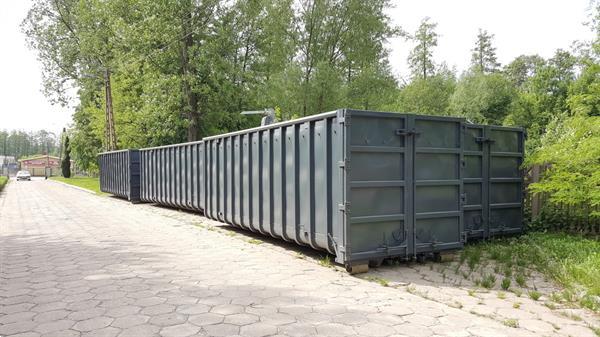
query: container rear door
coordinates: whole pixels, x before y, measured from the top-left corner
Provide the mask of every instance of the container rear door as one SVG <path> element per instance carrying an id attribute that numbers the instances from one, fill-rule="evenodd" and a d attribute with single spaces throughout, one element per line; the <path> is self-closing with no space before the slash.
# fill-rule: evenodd
<path id="1" fill-rule="evenodd" d="M 415 248 L 414 253 L 426 253 L 462 247 L 463 239 L 462 199 L 463 195 L 461 177 L 462 147 L 463 135 L 461 131 L 462 124 L 459 119 L 439 118 L 427 116 L 413 116 L 409 117 L 409 129 L 414 130 L 414 158 L 413 162 L 414 182 L 414 236 Z"/>
<path id="2" fill-rule="evenodd" d="M 469 238 L 483 238 L 488 236 L 488 205 L 489 203 L 488 198 L 489 194 L 488 190 L 489 172 L 489 147 L 485 141 L 485 129 L 483 125 L 465 124 L 463 128 L 464 138 L 463 179 L 465 200 L 463 217 L 464 229 Z"/>
<path id="3" fill-rule="evenodd" d="M 522 130 L 513 128 L 486 126 L 486 137 L 489 141 L 489 236 L 504 234 L 518 233 L 522 231 L 523 218 L 522 214 L 523 182 L 521 171 L 521 166 L 523 158 L 524 135 Z"/>

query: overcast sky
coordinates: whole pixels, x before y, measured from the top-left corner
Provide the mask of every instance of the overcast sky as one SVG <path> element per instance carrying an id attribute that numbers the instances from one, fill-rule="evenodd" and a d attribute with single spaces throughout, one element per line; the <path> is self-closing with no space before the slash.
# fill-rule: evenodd
<path id="1" fill-rule="evenodd" d="M 459 73 L 468 67 L 472 47 L 479 27 L 496 35 L 494 41 L 500 63 L 505 64 L 520 54 L 538 54 L 546 58 L 551 57 L 557 48 L 569 49 L 574 40 L 590 40 L 594 35 L 582 23 L 588 21 L 589 0 L 497 0 L 493 1 L 473 0 L 391 0 L 396 6 L 388 12 L 394 23 L 409 32 L 414 32 L 423 17 L 430 17 L 432 21 L 438 23 L 439 43 L 434 55 L 437 63 L 444 61 L 451 67 L 455 66 Z M 46 130 L 57 132 L 70 123 L 73 109 L 51 105 L 41 92 L 41 68 L 33 51 L 27 48 L 19 26 L 31 4 L 29 0 L 3 0 L 0 15 L 0 31 L 2 50 L 0 54 L 1 77 L 0 82 L 0 129 Z M 397 78 L 409 78 L 406 60 L 413 43 L 398 38 L 389 40 L 390 62 Z"/>

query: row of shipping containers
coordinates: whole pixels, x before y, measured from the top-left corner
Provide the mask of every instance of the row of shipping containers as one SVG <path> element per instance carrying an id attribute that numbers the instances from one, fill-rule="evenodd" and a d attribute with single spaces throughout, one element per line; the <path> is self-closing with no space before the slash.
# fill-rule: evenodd
<path id="1" fill-rule="evenodd" d="M 336 256 L 335 260 L 349 269 L 366 264 L 376 265 L 386 258 L 413 258 L 461 248 L 469 238 L 487 238 L 496 235 L 518 233 L 523 229 L 522 204 L 524 133 L 522 129 L 471 124 L 460 118 L 343 109 L 295 120 L 205 138 L 201 141 L 137 150 L 100 153 L 101 189 L 133 201 L 149 202 L 172 207 L 203 212 L 207 217 L 255 232 L 325 251 Z M 138 158 L 139 165 L 124 162 L 118 153 L 128 153 L 130 158 Z M 117 184 L 106 177 L 118 177 Z M 139 172 L 133 172 L 132 167 L 139 167 Z M 121 187 L 118 183 L 132 184 Z"/>

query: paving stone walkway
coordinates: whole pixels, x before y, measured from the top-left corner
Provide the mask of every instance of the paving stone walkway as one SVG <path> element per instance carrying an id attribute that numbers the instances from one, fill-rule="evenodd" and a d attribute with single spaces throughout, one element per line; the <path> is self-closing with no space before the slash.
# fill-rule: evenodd
<path id="1" fill-rule="evenodd" d="M 143 205 L 135 205 L 109 197 L 100 197 L 49 181 L 37 180 L 30 182 L 11 182 L 0 198 L 0 336 L 242 336 L 306 336 L 310 335 L 331 336 L 528 336 L 555 335 L 557 331 L 542 332 L 506 326 L 493 319 L 469 313 L 447 304 L 429 300 L 405 290 L 389 288 L 317 264 L 298 253 L 238 238 L 244 234 L 219 230 L 199 223 L 211 223 L 206 219 L 195 215 Z M 178 219 L 179 214 L 197 219 L 197 224 Z"/>

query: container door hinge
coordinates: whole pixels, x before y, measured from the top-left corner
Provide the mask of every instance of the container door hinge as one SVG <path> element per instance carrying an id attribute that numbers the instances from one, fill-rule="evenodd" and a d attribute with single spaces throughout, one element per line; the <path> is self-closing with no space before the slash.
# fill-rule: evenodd
<path id="1" fill-rule="evenodd" d="M 346 168 L 348 164 L 348 160 L 341 160 L 343 161 L 338 161 L 338 166 L 341 168 Z"/>
<path id="2" fill-rule="evenodd" d="M 350 206 L 350 202 L 344 202 L 346 203 L 342 203 L 337 206 L 339 206 L 339 210 L 345 212 L 347 212 L 349 210 Z"/>
<path id="3" fill-rule="evenodd" d="M 460 239 L 461 243 L 467 243 L 468 233 L 466 232 L 461 232 Z"/>
<path id="4" fill-rule="evenodd" d="M 345 116 L 341 116 L 343 117 L 338 117 L 337 119 L 339 124 L 343 124 L 350 125 L 350 118 Z"/>

